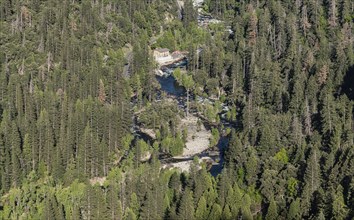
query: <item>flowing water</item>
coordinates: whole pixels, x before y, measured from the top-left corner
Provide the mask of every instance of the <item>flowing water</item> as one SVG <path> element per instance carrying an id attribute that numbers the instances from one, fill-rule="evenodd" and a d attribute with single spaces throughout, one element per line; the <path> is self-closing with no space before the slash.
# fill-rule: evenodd
<path id="1" fill-rule="evenodd" d="M 175 68 L 179 67 L 181 68 L 186 67 L 187 63 L 183 61 L 182 65 L 178 65 L 174 64 L 163 68 L 163 72 L 165 73 L 165 76 L 156 76 L 159 83 L 162 91 L 167 93 L 171 97 L 177 100 L 181 109 L 183 106 L 185 106 L 185 102 L 186 90 L 176 82 L 175 78 L 171 74 Z M 209 149 L 194 156 L 201 158 L 207 156 L 208 156 L 218 163 L 213 163 L 209 171 L 211 175 L 216 176 L 221 173 L 223 167 L 224 157 L 224 153 L 228 145 L 229 140 L 228 136 L 222 136 L 219 141 L 217 145 L 217 150 L 219 154 L 215 156 L 210 156 L 210 151 Z M 174 163 L 184 161 L 192 160 L 194 158 L 192 157 L 188 158 L 180 159 L 177 160 L 173 158 L 167 158 L 162 160 L 163 163 Z M 228 128 L 228 123 L 223 121 L 222 120 L 222 124 Z"/>
<path id="2" fill-rule="evenodd" d="M 229 139 L 227 136 L 222 136 L 219 141 L 217 145 L 218 148 L 220 153 L 219 156 L 219 160 L 217 164 L 213 164 L 209 171 L 214 177 L 221 173 L 221 172 L 223 168 L 224 158 L 224 154 L 227 147 L 228 147 Z"/>

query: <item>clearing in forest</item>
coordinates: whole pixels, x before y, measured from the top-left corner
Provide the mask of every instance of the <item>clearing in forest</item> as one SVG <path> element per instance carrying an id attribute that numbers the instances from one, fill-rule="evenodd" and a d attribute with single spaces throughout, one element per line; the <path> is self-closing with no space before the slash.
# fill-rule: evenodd
<path id="1" fill-rule="evenodd" d="M 183 151 L 182 157 L 188 157 L 193 156 L 202 152 L 209 148 L 210 140 L 211 136 L 211 132 L 207 130 L 203 124 L 201 122 L 200 127 L 199 131 L 198 129 L 198 118 L 195 116 L 190 116 L 181 120 L 181 125 L 182 127 L 186 127 L 188 131 L 186 146 Z"/>

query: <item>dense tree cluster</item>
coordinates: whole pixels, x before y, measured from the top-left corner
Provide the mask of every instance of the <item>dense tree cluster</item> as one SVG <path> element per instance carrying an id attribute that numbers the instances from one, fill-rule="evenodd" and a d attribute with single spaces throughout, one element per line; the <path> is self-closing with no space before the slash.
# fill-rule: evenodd
<path id="1" fill-rule="evenodd" d="M 197 14 L 191 0 L 184 1 L 184 8 L 179 13 L 176 0 L 65 0 L 61 1 L 49 0 L 35 1 L 1 0 L 0 8 L 0 219 L 224 219 L 310 219 L 350 219 L 354 217 L 354 125 L 353 114 L 354 18 L 353 3 L 349 0 L 241 0 L 205 0 L 203 10 L 224 22 L 203 28 L 197 26 Z M 195 108 L 203 119 L 213 125 L 211 144 L 216 145 L 222 135 L 220 121 L 226 121 L 231 126 L 223 171 L 216 177 L 208 173 L 207 164 L 194 162 L 189 172 L 161 169 L 159 153 L 177 155 L 182 152 L 186 136 L 185 132 L 179 129 L 179 119 L 184 116 L 174 104 L 153 102 L 158 98 L 158 84 L 154 76 L 155 65 L 150 50 L 157 47 L 166 47 L 172 50 L 188 51 L 188 68 L 182 72 L 178 69 L 174 73 L 177 82 L 187 90 L 186 116 Z M 137 123 L 157 133 L 154 142 L 144 141 L 131 135 L 134 111 L 139 112 Z M 208 97 L 215 101 L 207 104 L 197 104 L 197 96 Z M 222 104 L 228 105 L 229 110 L 221 118 Z M 151 154 L 151 159 L 144 161 L 147 152 Z"/>
<path id="2" fill-rule="evenodd" d="M 0 87 L 1 93 L 0 111 L 1 115 L 0 144 L 1 179 L 0 184 L 1 194 L 5 194 L 11 187 L 20 187 L 24 179 L 32 170 L 42 176 L 51 175 L 56 183 L 70 184 L 75 178 L 82 180 L 97 176 L 106 176 L 111 168 L 119 162 L 129 148 L 130 143 L 125 143 L 130 132 L 132 114 L 131 109 L 130 98 L 133 93 L 139 93 L 142 99 L 150 98 L 152 93 L 151 74 L 152 65 L 149 57 L 147 45 L 148 38 L 156 34 L 163 19 L 157 12 L 171 10 L 164 4 L 155 2 L 123 1 L 100 2 L 94 1 L 5 1 L 0 2 L 1 31 L 0 70 L 1 83 Z M 134 58 L 128 73 L 134 74 L 133 80 L 129 81 L 124 74 L 125 65 L 129 56 Z M 139 81 L 141 85 L 135 91 L 134 80 Z"/>

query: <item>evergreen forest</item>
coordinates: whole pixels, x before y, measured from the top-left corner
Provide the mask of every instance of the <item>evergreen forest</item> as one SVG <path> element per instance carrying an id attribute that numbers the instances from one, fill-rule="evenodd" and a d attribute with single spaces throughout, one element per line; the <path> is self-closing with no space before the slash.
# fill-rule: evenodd
<path id="1" fill-rule="evenodd" d="M 349 0 L 56 0 L 0 0 L 0 219 L 137 220 L 179 220 L 288 219 L 354 219 L 354 2 Z M 154 51 L 161 48 L 184 53 L 186 66 L 175 68 L 169 77 L 156 76 L 159 71 L 167 72 L 154 58 Z M 182 93 L 174 96 L 164 90 L 168 78 Z M 185 156 L 191 143 L 204 145 L 207 149 Z M 176 168 L 177 164 L 188 164 L 187 169 Z M 217 160 L 212 157 L 212 153 L 218 154 Z M 212 172 L 215 166 L 219 167 L 218 172 Z M 197 130 L 191 135 L 193 125 Z"/>

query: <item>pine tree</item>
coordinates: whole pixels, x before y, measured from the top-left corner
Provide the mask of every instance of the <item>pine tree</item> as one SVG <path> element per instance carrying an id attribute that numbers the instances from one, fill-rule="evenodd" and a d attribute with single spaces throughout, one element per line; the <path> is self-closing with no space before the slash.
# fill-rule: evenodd
<path id="1" fill-rule="evenodd" d="M 184 7 L 182 11 L 182 20 L 184 25 L 187 26 L 191 23 L 195 22 L 196 18 L 196 13 L 193 6 L 193 2 L 191 0 L 187 0 L 184 4 Z"/>
<path id="2" fill-rule="evenodd" d="M 208 211 L 206 201 L 203 195 L 199 200 L 197 206 L 196 213 L 195 211 L 195 216 L 197 220 L 201 220 L 206 219 L 208 215 Z"/>
<path id="3" fill-rule="evenodd" d="M 151 220 L 158 219 L 162 219 L 162 218 L 158 213 L 158 208 L 157 206 L 159 201 L 157 201 L 152 192 L 149 190 L 147 193 L 146 198 L 141 208 L 140 217 L 142 219 Z"/>
<path id="4" fill-rule="evenodd" d="M 108 214 L 107 206 L 106 201 L 104 197 L 104 194 L 100 188 L 101 187 L 88 185 L 86 189 L 85 195 L 84 208 L 85 215 L 86 215 L 88 219 L 107 219 L 109 215 Z"/>
<path id="5" fill-rule="evenodd" d="M 0 129 L 0 188 L 2 189 L 6 189 L 5 186 L 5 147 L 3 141 L 2 135 L 1 132 L 1 127 Z"/>
<path id="6" fill-rule="evenodd" d="M 51 151 L 54 145 L 53 134 L 48 112 L 45 108 L 40 113 L 39 120 L 38 118 L 37 125 L 38 132 L 39 147 L 38 154 L 39 152 L 38 160 L 41 161 L 45 162 L 47 167 L 47 171 L 50 172 L 50 168 L 52 156 Z"/>
<path id="7" fill-rule="evenodd" d="M 222 219 L 228 220 L 233 219 L 231 211 L 229 205 L 225 205 L 222 215 Z"/>
<path id="8" fill-rule="evenodd" d="M 216 203 L 215 202 L 211 209 L 210 213 L 207 219 L 212 220 L 214 220 L 221 219 L 222 215 L 222 209 L 220 205 Z"/>
<path id="9" fill-rule="evenodd" d="M 44 211 L 42 214 L 42 219 L 48 220 L 53 219 L 64 220 L 64 213 L 62 207 L 62 205 L 58 203 L 54 195 L 50 194 L 49 194 L 45 201 Z"/>
<path id="10" fill-rule="evenodd" d="M 32 170 L 34 170 L 34 165 L 33 167 L 34 161 L 32 155 L 32 147 L 30 145 L 30 141 L 29 134 L 26 133 L 24 137 L 23 146 L 23 154 L 25 165 L 25 174 L 27 174 Z"/>
<path id="11" fill-rule="evenodd" d="M 128 208 L 126 208 L 125 213 L 123 219 L 126 220 L 136 220 L 137 218 L 133 211 Z"/>
<path id="12" fill-rule="evenodd" d="M 44 212 L 42 213 L 42 217 L 41 219 L 45 220 L 56 219 L 55 213 L 53 209 L 56 207 L 52 207 L 52 203 L 50 198 L 47 198 L 45 202 Z"/>
<path id="13" fill-rule="evenodd" d="M 293 201 L 290 205 L 289 211 L 287 217 L 287 219 L 291 220 L 294 219 L 299 219 L 301 218 L 300 201 L 301 200 L 297 199 Z"/>
<path id="14" fill-rule="evenodd" d="M 55 156 L 53 157 L 52 166 L 53 167 L 52 172 L 53 177 L 58 181 L 61 181 L 64 175 L 65 169 L 63 162 L 63 158 L 62 153 L 58 147 L 56 147 L 55 150 Z"/>
<path id="15" fill-rule="evenodd" d="M 101 103 L 105 103 L 106 99 L 106 95 L 104 83 L 103 83 L 102 79 L 100 79 L 99 86 L 99 93 L 98 98 Z"/>
<path id="16" fill-rule="evenodd" d="M 256 12 L 253 8 L 251 4 L 249 7 L 249 11 L 251 14 L 250 18 L 249 18 L 247 31 L 248 35 L 248 41 L 251 46 L 256 44 L 257 32 L 257 24 L 258 20 Z"/>
<path id="17" fill-rule="evenodd" d="M 247 161 L 244 165 L 246 172 L 246 181 L 248 182 L 248 186 L 249 185 L 255 184 L 256 180 L 257 173 L 258 169 L 258 163 L 256 155 L 255 157 L 255 153 L 253 150 L 249 150 L 248 155 L 249 153 Z"/>
<path id="18" fill-rule="evenodd" d="M 221 207 L 224 207 L 226 200 L 229 187 L 231 187 L 229 178 L 228 177 L 226 174 L 227 173 L 222 173 L 221 177 L 218 183 L 218 196 L 217 201 L 218 199 L 218 205 L 219 203 Z"/>
<path id="19" fill-rule="evenodd" d="M 12 181 L 14 185 L 14 187 L 16 187 L 20 185 L 22 175 L 21 168 L 20 159 L 21 161 L 21 141 L 20 136 L 17 125 L 16 124 L 14 120 L 12 123 L 11 130 L 12 128 L 11 137 L 11 161 L 12 173 L 11 171 L 12 177 Z"/>
<path id="20" fill-rule="evenodd" d="M 309 162 L 305 172 L 305 183 L 309 185 L 310 190 L 310 194 L 312 193 L 320 187 L 320 170 L 319 163 L 320 155 L 318 150 L 316 146 L 312 147 L 310 156 L 308 160 Z"/>
<path id="21" fill-rule="evenodd" d="M 345 203 L 344 200 L 343 194 L 342 191 L 343 189 L 340 184 L 337 188 L 336 192 L 332 199 L 333 200 L 332 205 L 332 214 L 334 219 L 346 219 L 346 218 L 348 214 L 348 208 Z"/>
<path id="22" fill-rule="evenodd" d="M 326 218 L 322 209 L 318 215 L 317 217 L 316 215 L 316 220 L 325 220 Z"/>
<path id="23" fill-rule="evenodd" d="M 178 218 L 182 220 L 190 220 L 195 219 L 194 214 L 194 207 L 192 193 L 189 189 L 186 189 L 182 195 L 178 209 Z"/>
<path id="24" fill-rule="evenodd" d="M 140 205 L 138 199 L 138 198 L 135 192 L 133 192 L 130 197 L 130 201 L 129 206 L 131 211 L 134 212 L 134 213 L 137 217 L 139 213 Z"/>
<path id="25" fill-rule="evenodd" d="M 266 217 L 265 219 L 268 220 L 273 220 L 277 219 L 278 216 L 277 205 L 274 199 L 273 198 L 270 202 L 270 203 L 268 207 Z"/>
<path id="26" fill-rule="evenodd" d="M 118 187 L 118 183 L 115 182 L 115 180 L 112 180 L 112 184 L 110 180 L 109 179 L 110 183 L 107 189 L 107 194 L 106 201 L 107 199 L 108 216 L 111 219 L 122 219 L 122 206 L 121 201 L 120 201 L 118 196 L 119 194 Z"/>
<path id="27" fill-rule="evenodd" d="M 194 82 L 192 76 L 190 75 L 183 74 L 182 81 L 182 85 L 186 88 L 187 92 L 187 105 L 186 112 L 188 118 L 189 110 L 189 105 L 190 91 L 193 87 L 194 86 Z"/>
<path id="28" fill-rule="evenodd" d="M 236 182 L 233 187 L 233 202 L 231 208 L 232 216 L 234 217 L 238 217 L 241 207 L 243 207 L 242 204 L 242 198 L 243 196 L 239 187 Z"/>
<path id="29" fill-rule="evenodd" d="M 179 195 L 181 190 L 181 186 L 180 175 L 176 172 L 174 172 L 171 176 L 168 184 L 169 188 L 171 188 L 173 190 L 173 194 L 175 195 L 173 195 L 176 199 Z"/>
<path id="30" fill-rule="evenodd" d="M 320 188 L 320 168 L 319 166 L 320 154 L 316 146 L 311 147 L 311 152 L 309 157 L 307 161 L 308 161 L 307 165 L 308 165 L 305 172 L 304 181 L 305 185 L 303 191 L 303 197 L 302 195 L 303 200 L 301 205 L 303 210 L 304 214 L 308 214 L 308 213 L 311 203 L 312 196 L 314 192 Z"/>

